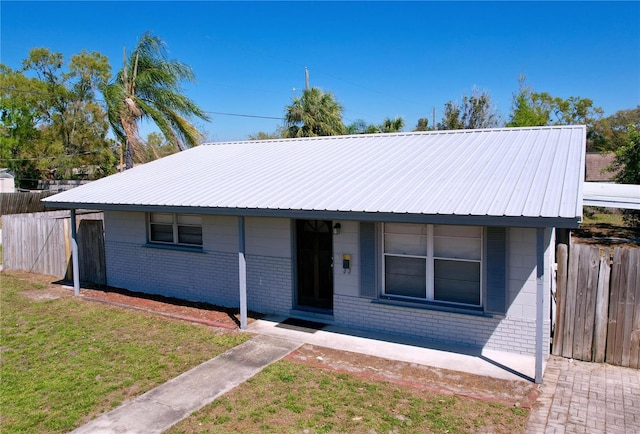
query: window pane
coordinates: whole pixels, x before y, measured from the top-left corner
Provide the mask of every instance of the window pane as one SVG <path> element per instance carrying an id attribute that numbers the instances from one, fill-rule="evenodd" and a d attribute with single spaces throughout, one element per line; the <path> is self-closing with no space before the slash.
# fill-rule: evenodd
<path id="1" fill-rule="evenodd" d="M 427 225 L 419 224 L 390 223 L 385 223 L 384 227 L 385 233 L 402 234 L 423 235 L 427 235 Z"/>
<path id="2" fill-rule="evenodd" d="M 478 238 L 470 238 L 452 237 L 436 236 L 434 239 L 434 256 L 439 257 L 464 259 L 481 260 L 481 240 Z"/>
<path id="3" fill-rule="evenodd" d="M 155 224 L 150 224 L 150 235 L 151 241 L 160 242 L 166 242 L 173 243 L 173 225 Z"/>
<path id="4" fill-rule="evenodd" d="M 172 224 L 173 222 L 173 215 L 168 213 L 151 213 L 150 216 L 150 221 L 154 223 L 165 223 Z"/>
<path id="5" fill-rule="evenodd" d="M 419 258 L 410 258 L 391 256 L 385 256 L 385 293 L 389 295 L 397 295 L 420 298 L 426 298 L 426 288 L 425 284 L 426 276 L 426 260 Z"/>
<path id="6" fill-rule="evenodd" d="M 178 243 L 184 244 L 197 245 L 202 245 L 202 227 L 198 226 L 178 226 Z"/>
<path id="7" fill-rule="evenodd" d="M 474 262 L 434 260 L 434 299 L 438 301 L 461 303 L 473 305 L 480 305 L 480 263 Z"/>
<path id="8" fill-rule="evenodd" d="M 448 236 L 474 238 L 480 238 L 482 233 L 482 228 L 479 226 L 465 226 L 443 225 L 434 225 L 434 235 L 439 236 Z"/>
<path id="9" fill-rule="evenodd" d="M 421 256 L 427 256 L 427 237 L 418 235 L 392 234 L 385 234 L 385 253 L 403 254 Z"/>
<path id="10" fill-rule="evenodd" d="M 178 224 L 197 225 L 201 225 L 201 216 L 197 215 L 188 215 L 178 214 L 177 216 L 177 220 Z"/>

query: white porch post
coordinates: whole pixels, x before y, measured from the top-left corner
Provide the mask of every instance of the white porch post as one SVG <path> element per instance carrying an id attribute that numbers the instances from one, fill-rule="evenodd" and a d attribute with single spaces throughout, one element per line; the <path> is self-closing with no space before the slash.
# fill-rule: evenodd
<path id="1" fill-rule="evenodd" d="M 76 210 L 71 208 L 70 213 L 71 239 L 71 245 L 72 267 L 73 279 L 74 295 L 79 297 L 79 267 L 78 248 L 77 241 L 76 218 Z"/>
<path id="2" fill-rule="evenodd" d="M 542 383 L 543 373 L 543 360 L 544 324 L 544 299 L 545 295 L 544 288 L 544 257 L 545 253 L 544 244 L 544 228 L 537 228 L 536 233 L 536 256 L 537 260 L 536 273 L 536 341 L 535 364 L 535 383 L 539 384 Z"/>
<path id="3" fill-rule="evenodd" d="M 239 289 L 240 311 L 240 329 L 245 330 L 247 326 L 247 318 L 246 271 L 245 244 L 244 217 L 240 216 L 238 219 L 238 234 L 239 266 Z"/>

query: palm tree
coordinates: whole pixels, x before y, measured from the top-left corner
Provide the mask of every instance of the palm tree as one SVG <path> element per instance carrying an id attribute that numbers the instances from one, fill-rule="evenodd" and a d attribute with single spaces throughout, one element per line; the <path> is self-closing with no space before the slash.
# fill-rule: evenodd
<path id="1" fill-rule="evenodd" d="M 404 127 L 404 121 L 402 117 L 398 117 L 391 119 L 386 117 L 380 126 L 380 131 L 384 133 L 389 133 L 400 132 Z"/>
<path id="2" fill-rule="evenodd" d="M 192 100 L 181 94 L 180 84 L 184 80 L 194 83 L 195 77 L 190 67 L 177 61 L 167 59 L 165 42 L 147 32 L 142 37 L 128 59 L 124 54 L 124 65 L 113 81 L 104 87 L 103 92 L 107 107 L 108 118 L 117 140 L 126 145 L 126 169 L 133 167 L 134 154 L 141 157 L 143 148 L 138 129 L 139 120 L 146 119 L 153 121 L 169 142 L 182 150 L 198 144 L 202 135 L 189 120 L 192 116 L 208 121 L 208 116 Z"/>
<path id="3" fill-rule="evenodd" d="M 342 120 L 342 112 L 343 108 L 335 99 L 331 93 L 326 93 L 315 87 L 307 89 L 306 88 L 300 98 L 294 97 L 292 104 L 286 108 L 285 123 L 285 128 L 284 132 L 287 137 L 305 137 L 339 135 L 347 133 Z"/>

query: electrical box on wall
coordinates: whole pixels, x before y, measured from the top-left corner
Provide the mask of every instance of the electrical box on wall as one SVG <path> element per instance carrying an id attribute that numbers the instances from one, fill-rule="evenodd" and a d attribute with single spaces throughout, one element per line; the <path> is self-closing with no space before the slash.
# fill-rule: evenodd
<path id="1" fill-rule="evenodd" d="M 349 254 L 344 254 L 342 255 L 343 271 L 345 272 L 348 270 L 350 273 L 351 267 L 351 255 Z"/>

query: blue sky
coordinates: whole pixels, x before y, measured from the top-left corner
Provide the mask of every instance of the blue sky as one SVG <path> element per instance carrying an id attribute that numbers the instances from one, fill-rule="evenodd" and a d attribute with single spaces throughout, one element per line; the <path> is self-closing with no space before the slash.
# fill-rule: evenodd
<path id="1" fill-rule="evenodd" d="M 474 87 L 488 92 L 505 120 L 508 116 L 513 94 L 518 88 L 518 76 L 524 73 L 531 88 L 565 98 L 572 96 L 590 98 L 608 114 L 640 105 L 640 2 L 219 2 L 209 1 L 187 2 L 86 2 L 15 2 L 3 0 L 0 4 L 1 24 L 0 62 L 17 69 L 32 47 L 45 47 L 64 54 L 66 59 L 84 49 L 107 55 L 115 71 L 122 63 L 122 47 L 132 48 L 141 34 L 149 30 L 167 42 L 170 57 L 192 66 L 198 81 L 185 87 L 185 93 L 207 111 L 279 118 L 304 84 L 304 68 L 308 66 L 311 85 L 333 93 L 344 108 L 345 124 L 360 119 L 377 124 L 387 117 L 402 116 L 409 131 L 421 116 L 431 119 L 434 106 L 439 121 L 445 103 L 470 93 Z M 283 122 L 278 120 L 211 114 L 212 122 L 201 125 L 211 141 L 242 140 L 259 131 L 272 132 Z"/>

